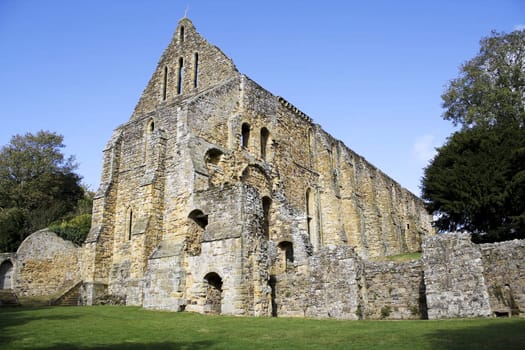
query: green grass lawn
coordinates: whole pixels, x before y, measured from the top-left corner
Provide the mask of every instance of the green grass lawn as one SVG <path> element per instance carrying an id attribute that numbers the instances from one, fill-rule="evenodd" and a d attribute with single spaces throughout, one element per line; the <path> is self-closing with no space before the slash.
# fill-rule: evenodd
<path id="1" fill-rule="evenodd" d="M 525 349 L 525 319 L 521 318 L 426 321 L 348 321 L 276 318 L 219 317 L 187 313 L 156 312 L 130 307 L 97 306 L 89 307 L 0 308 L 0 349 L 10 350 L 21 349 L 162 349 L 366 349 L 515 349 Z"/>

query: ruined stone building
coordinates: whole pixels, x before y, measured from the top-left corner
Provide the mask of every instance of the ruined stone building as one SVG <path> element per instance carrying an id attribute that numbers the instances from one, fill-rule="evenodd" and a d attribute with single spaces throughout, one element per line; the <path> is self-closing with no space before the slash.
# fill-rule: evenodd
<path id="1" fill-rule="evenodd" d="M 83 246 L 78 248 L 61 243 L 50 232 L 38 231 L 20 246 L 14 266 L 15 289 L 22 295 L 66 294 L 79 289 L 81 304 L 95 304 L 108 297 L 145 308 L 233 315 L 332 317 L 346 319 L 371 318 L 419 318 L 428 316 L 439 317 L 490 315 L 496 297 L 489 293 L 479 261 L 482 254 L 462 237 L 446 245 L 434 240 L 430 217 L 425 210 L 422 201 L 326 132 L 309 117 L 283 98 L 272 94 L 238 71 L 229 57 L 198 34 L 190 20 L 184 17 L 179 23 L 172 40 L 162 56 L 130 119 L 115 130 L 104 151 L 101 184 L 94 201 L 92 228 Z M 446 294 L 450 284 L 438 284 L 442 271 L 460 274 L 471 267 L 475 278 L 455 286 L 465 287 L 465 293 Z M 422 244 L 429 248 L 427 258 L 406 263 L 378 262 L 373 259 L 402 253 L 422 251 Z M 459 269 L 441 268 L 449 262 L 442 257 L 452 254 L 458 244 L 471 252 Z M 499 286 L 521 274 L 519 268 L 498 282 Z M 520 305 L 525 304 L 525 298 L 514 297 Z M 515 258 L 523 260 L 523 243 L 520 252 Z M 524 293 L 525 284 L 513 287 Z M 42 242 L 49 242 L 46 249 L 40 249 Z M 475 309 L 468 314 L 460 310 Z M 497 309 L 505 308 L 505 301 Z"/>
<path id="2" fill-rule="evenodd" d="M 180 21 L 172 41 L 163 54 L 129 121 L 116 129 L 105 150 L 101 185 L 94 204 L 93 226 L 86 243 L 83 281 L 92 284 L 91 298 L 96 298 L 99 288 L 124 298 L 127 304 L 156 308 L 205 312 L 212 310 L 238 315 L 265 315 L 271 312 L 271 282 L 279 284 L 281 274 L 309 274 L 313 258 L 326 246 L 353 246 L 361 257 L 374 257 L 421 250 L 421 238 L 431 232 L 430 219 L 420 200 L 330 135 L 303 113 L 283 98 L 273 95 L 238 71 L 231 59 L 197 33 L 191 21 L 186 18 Z"/>

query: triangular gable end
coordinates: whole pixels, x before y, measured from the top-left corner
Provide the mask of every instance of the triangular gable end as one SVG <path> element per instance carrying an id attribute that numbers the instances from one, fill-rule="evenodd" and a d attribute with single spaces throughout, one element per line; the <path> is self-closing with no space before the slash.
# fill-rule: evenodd
<path id="1" fill-rule="evenodd" d="M 239 74 L 232 60 L 223 53 L 220 49 L 206 41 L 196 30 L 192 22 L 187 18 L 183 18 L 179 22 L 171 42 L 166 49 L 161 57 L 153 75 L 141 96 L 130 119 L 136 119 L 156 109 L 161 105 L 167 102 L 188 97 L 228 80 Z"/>

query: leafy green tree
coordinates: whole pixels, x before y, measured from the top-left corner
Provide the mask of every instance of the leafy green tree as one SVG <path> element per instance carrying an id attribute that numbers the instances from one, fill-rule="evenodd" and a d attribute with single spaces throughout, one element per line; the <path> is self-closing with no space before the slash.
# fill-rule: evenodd
<path id="1" fill-rule="evenodd" d="M 465 230 L 471 232 L 475 241 L 496 241 L 525 237 L 525 31 L 515 31 L 509 34 L 495 33 L 490 37 L 482 39 L 480 53 L 461 67 L 459 77 L 451 81 L 442 97 L 445 110 L 443 117 L 462 128 L 449 137 L 445 145 L 438 149 L 438 153 L 425 170 L 422 182 L 422 195 L 430 212 L 436 216 L 435 226 L 441 231 Z"/>
<path id="2" fill-rule="evenodd" d="M 83 198 L 84 192 L 80 184 L 81 177 L 74 172 L 77 166 L 73 157 L 66 158 L 62 152 L 64 145 L 62 136 L 48 131 L 40 131 L 35 134 L 16 135 L 12 137 L 9 144 L 0 149 L 0 211 L 4 222 L 10 222 L 6 229 L 0 230 L 1 237 L 0 242 L 10 242 L 0 248 L 2 250 L 14 250 L 27 235 L 39 229 L 43 228 L 67 214 L 74 211 L 79 200 Z"/>
<path id="3" fill-rule="evenodd" d="M 451 81 L 442 97 L 445 110 L 443 117 L 464 128 L 476 126 L 489 126 L 508 123 L 523 127 L 525 123 L 524 101 L 525 97 L 525 30 L 517 30 L 509 34 L 492 32 L 492 36 L 480 40 L 481 49 L 478 55 L 461 66 L 459 77 Z"/>
<path id="4" fill-rule="evenodd" d="M 525 129 L 519 128 L 472 128 L 457 132 L 451 136 L 446 144 L 438 150 L 438 154 L 426 169 L 423 181 L 423 197 L 427 202 L 427 208 L 438 217 L 434 224 L 442 232 L 459 230 L 473 233 L 476 241 L 496 241 L 517 238 L 525 238 L 525 192 L 525 163 L 520 150 L 525 149 Z"/>

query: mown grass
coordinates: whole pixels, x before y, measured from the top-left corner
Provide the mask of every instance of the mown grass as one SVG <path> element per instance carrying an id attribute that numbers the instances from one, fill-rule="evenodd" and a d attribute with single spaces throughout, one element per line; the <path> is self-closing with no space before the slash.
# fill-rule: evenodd
<path id="1" fill-rule="evenodd" d="M 206 316 L 190 313 L 174 313 L 149 311 L 138 308 L 126 307 L 97 306 L 87 307 L 0 308 L 0 349 L 47 349 L 51 350 L 68 349 L 161 349 L 314 349 L 485 349 L 523 349 L 525 344 L 525 319 L 520 318 L 502 319 L 479 319 L 432 321 L 347 321 L 277 318 L 257 318 Z"/>

